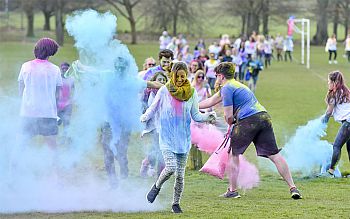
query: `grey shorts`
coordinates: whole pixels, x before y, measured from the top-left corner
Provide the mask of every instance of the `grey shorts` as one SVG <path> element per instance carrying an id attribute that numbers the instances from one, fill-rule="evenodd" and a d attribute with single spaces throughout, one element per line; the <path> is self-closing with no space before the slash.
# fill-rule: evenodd
<path id="1" fill-rule="evenodd" d="M 58 133 L 58 126 L 57 119 L 53 118 L 38 118 L 26 117 L 22 117 L 21 120 L 21 125 L 22 133 L 29 136 L 34 136 L 38 135 L 47 136 L 57 135 Z"/>

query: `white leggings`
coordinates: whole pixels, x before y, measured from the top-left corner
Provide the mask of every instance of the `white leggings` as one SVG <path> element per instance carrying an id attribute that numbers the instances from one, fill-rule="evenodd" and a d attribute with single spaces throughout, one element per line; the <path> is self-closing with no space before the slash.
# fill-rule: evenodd
<path id="1" fill-rule="evenodd" d="M 165 168 L 162 171 L 156 182 L 156 186 L 157 188 L 161 188 L 161 187 L 165 181 L 166 181 L 175 173 L 174 193 L 173 198 L 173 204 L 179 204 L 184 187 L 184 178 L 186 165 L 188 154 L 189 153 L 183 154 L 177 154 L 169 150 L 164 150 L 162 152 L 165 164 Z"/>

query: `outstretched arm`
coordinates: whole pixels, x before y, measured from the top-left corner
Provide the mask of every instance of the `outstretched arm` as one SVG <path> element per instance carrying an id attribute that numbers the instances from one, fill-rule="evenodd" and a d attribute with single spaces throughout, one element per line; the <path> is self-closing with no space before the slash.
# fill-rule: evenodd
<path id="1" fill-rule="evenodd" d="M 199 112 L 198 103 L 198 95 L 196 91 L 194 91 L 193 96 L 193 102 L 190 113 L 193 120 L 197 122 L 202 122 L 209 121 L 211 119 L 213 120 L 210 115 L 209 113 L 201 114 L 203 113 Z"/>
<path id="2" fill-rule="evenodd" d="M 212 96 L 211 97 L 206 99 L 199 103 L 199 109 L 204 109 L 209 108 L 221 102 L 222 101 L 222 97 L 221 97 L 219 92 L 216 93 Z"/>
<path id="3" fill-rule="evenodd" d="M 322 117 L 322 122 L 324 123 L 328 123 L 329 119 L 331 116 L 334 109 L 334 104 L 328 104 L 327 109 L 323 118 Z"/>
<path id="4" fill-rule="evenodd" d="M 147 88 L 151 88 L 158 89 L 162 87 L 164 85 L 162 83 L 155 81 L 147 81 Z"/>
<path id="5" fill-rule="evenodd" d="M 140 120 L 141 122 L 145 122 L 147 121 L 154 116 L 154 115 L 159 108 L 161 97 L 161 90 L 159 90 L 156 95 L 151 105 L 141 117 Z"/>

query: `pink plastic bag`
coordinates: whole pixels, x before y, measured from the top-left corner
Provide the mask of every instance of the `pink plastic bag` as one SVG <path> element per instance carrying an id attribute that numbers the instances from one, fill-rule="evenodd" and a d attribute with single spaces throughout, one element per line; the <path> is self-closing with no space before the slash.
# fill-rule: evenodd
<path id="1" fill-rule="evenodd" d="M 206 173 L 216 177 L 220 179 L 223 179 L 225 174 L 226 167 L 228 162 L 229 155 L 227 151 L 227 148 L 223 148 L 216 153 L 215 152 L 211 155 L 207 161 L 200 170 L 200 172 Z"/>

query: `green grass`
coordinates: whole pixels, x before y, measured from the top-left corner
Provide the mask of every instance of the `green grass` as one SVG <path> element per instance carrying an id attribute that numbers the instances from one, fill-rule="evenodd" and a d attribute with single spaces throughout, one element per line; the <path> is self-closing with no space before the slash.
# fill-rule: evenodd
<path id="1" fill-rule="evenodd" d="M 290 199 L 287 187 L 278 175 L 260 168 L 261 183 L 259 187 L 245 192 L 242 198 L 237 200 L 219 198 L 218 195 L 224 192 L 227 185 L 227 181 L 221 181 L 209 176 L 201 174 L 196 171 L 187 171 L 185 189 L 181 204 L 184 211 L 182 217 L 189 218 L 336 218 L 350 218 L 350 209 L 348 205 L 350 198 L 348 194 L 350 187 L 349 179 L 312 179 L 294 178 L 302 192 L 305 199 L 297 201 Z M 329 65 L 326 54 L 322 47 L 312 47 L 311 56 L 311 70 L 307 70 L 304 66 L 297 63 L 281 62 L 274 62 L 272 67 L 261 72 L 256 95 L 272 116 L 274 128 L 279 146 L 283 146 L 298 126 L 306 124 L 306 122 L 319 116 L 325 111 L 324 97 L 327 90 L 326 77 L 331 70 L 340 69 L 349 81 L 349 65 L 339 53 L 339 65 Z M 17 76 L 22 63 L 32 58 L 32 51 L 33 43 L 0 43 L 0 95 L 13 95 L 17 90 Z M 170 180 L 162 191 L 158 201 L 164 204 L 164 210 L 156 212 L 123 213 L 101 212 L 81 212 L 58 214 L 35 213 L 0 215 L 0 218 L 173 218 L 174 216 L 170 211 L 170 206 L 173 180 Z M 157 56 L 158 43 L 150 43 L 128 46 L 135 57 L 139 67 L 147 56 Z M 65 61 L 71 62 L 77 58 L 75 48 L 70 44 L 66 44 L 52 60 L 56 64 Z M 328 129 L 326 139 L 332 143 L 340 124 L 330 121 Z M 143 155 L 138 155 L 138 159 L 131 161 L 131 175 L 135 178 Z M 345 148 L 343 149 L 341 170 L 349 172 L 350 166 Z M 245 154 L 251 162 L 258 164 L 258 160 L 255 155 L 255 148 L 251 146 Z M 129 153 L 139 153 L 140 140 L 134 137 Z M 103 169 L 102 152 L 101 157 L 96 165 L 99 170 Z M 300 59 L 298 47 L 294 54 L 296 59 Z"/>

